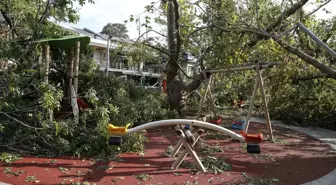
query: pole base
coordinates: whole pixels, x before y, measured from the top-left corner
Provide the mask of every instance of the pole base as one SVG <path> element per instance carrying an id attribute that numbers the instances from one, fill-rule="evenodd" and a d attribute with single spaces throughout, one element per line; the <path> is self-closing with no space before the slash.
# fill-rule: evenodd
<path id="1" fill-rule="evenodd" d="M 111 136 L 109 139 L 109 143 L 107 144 L 111 145 L 116 146 L 121 146 L 121 145 L 123 142 L 122 137 L 115 136 Z"/>
<path id="2" fill-rule="evenodd" d="M 261 152 L 259 144 L 247 144 L 247 152 L 250 153 L 260 154 Z"/>

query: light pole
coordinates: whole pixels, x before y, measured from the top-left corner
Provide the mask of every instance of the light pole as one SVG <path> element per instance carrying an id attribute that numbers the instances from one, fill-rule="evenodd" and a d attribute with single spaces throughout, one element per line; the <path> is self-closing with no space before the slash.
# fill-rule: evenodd
<path id="1" fill-rule="evenodd" d="M 107 42 L 107 55 L 106 70 L 106 75 L 108 76 L 109 69 L 110 63 L 110 37 L 108 37 Z"/>

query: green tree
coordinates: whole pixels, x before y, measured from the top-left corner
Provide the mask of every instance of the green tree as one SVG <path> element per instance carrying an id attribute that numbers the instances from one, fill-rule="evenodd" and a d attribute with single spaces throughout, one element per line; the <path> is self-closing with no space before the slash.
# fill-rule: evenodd
<path id="1" fill-rule="evenodd" d="M 127 27 L 123 24 L 119 23 L 108 23 L 103 27 L 101 32 L 100 33 L 107 35 L 110 37 L 115 37 L 124 38 L 128 39 L 129 38 L 128 33 Z"/>
<path id="2" fill-rule="evenodd" d="M 239 1 L 235 0 L 213 1 L 202 0 L 194 2 L 171 0 L 166 0 L 157 6 L 154 2 L 144 8 L 148 13 L 160 11 L 160 17 L 154 19 L 155 22 L 165 24 L 167 29 L 167 33 L 158 33 L 166 36 L 167 46 L 159 47 L 151 46 L 169 57 L 166 71 L 168 86 L 168 95 L 171 107 L 179 111 L 184 108 L 183 101 L 183 95 L 199 88 L 205 79 L 202 73 L 194 77 L 186 77 L 190 80 L 184 80 L 179 76 L 186 76 L 181 65 L 183 61 L 182 51 L 189 51 L 197 57 L 197 62 L 204 72 L 214 68 L 226 68 L 248 63 L 258 60 L 263 62 L 270 61 L 281 61 L 285 64 L 271 71 L 269 80 L 266 84 L 270 85 L 272 92 L 268 94 L 268 98 L 282 104 L 281 114 L 287 111 L 285 107 L 290 106 L 298 111 L 291 100 L 296 93 L 303 97 L 310 99 L 307 94 L 297 90 L 295 85 L 291 84 L 293 80 L 301 79 L 300 86 L 312 88 L 309 84 L 305 84 L 303 78 L 323 82 L 325 90 L 320 92 L 316 91 L 316 102 L 323 104 L 327 103 L 318 101 L 322 95 L 327 98 L 333 90 L 329 89 L 335 82 L 331 80 L 336 78 L 336 72 L 333 64 L 334 59 L 325 52 L 301 31 L 297 28 L 296 23 L 301 21 L 318 36 L 331 47 L 335 46 L 334 37 L 336 30 L 334 19 L 323 21 L 318 20 L 314 15 L 317 10 L 321 10 L 330 1 L 319 1 L 314 4 L 315 8 L 310 12 L 303 11 L 309 0 L 284 1 L 282 2 L 261 0 L 255 1 Z M 218 90 L 225 92 L 226 90 L 237 91 L 253 77 L 253 72 L 245 72 L 244 75 L 228 76 L 227 74 L 214 76 L 216 80 L 227 81 L 222 78 L 229 78 L 232 86 L 222 84 Z M 283 87 L 282 95 L 289 98 L 287 103 L 276 98 L 277 90 Z M 153 21 L 149 17 L 144 25 L 147 29 Z M 332 115 L 332 111 L 323 108 L 325 115 Z M 311 115 L 307 115 L 308 118 L 321 110 L 315 108 Z M 274 110 L 279 111 L 274 104 Z M 155 33 L 160 31 L 148 30 Z M 325 105 L 333 110 L 335 108 Z M 130 21 L 134 20 L 132 15 Z M 142 43 L 148 46 L 147 42 Z M 308 106 L 313 107 L 314 103 Z"/>

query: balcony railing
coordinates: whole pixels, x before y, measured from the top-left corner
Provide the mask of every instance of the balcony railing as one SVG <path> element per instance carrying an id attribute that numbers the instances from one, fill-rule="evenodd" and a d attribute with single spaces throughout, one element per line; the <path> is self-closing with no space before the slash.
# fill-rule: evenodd
<path id="1" fill-rule="evenodd" d="M 157 77 L 161 76 L 162 72 L 162 70 L 160 69 L 144 67 L 143 67 L 141 71 L 140 64 L 132 65 L 125 65 L 125 63 L 119 62 L 111 62 L 110 65 L 109 71 L 114 72 L 120 72 L 124 74 L 125 75 L 132 75 L 143 76 L 141 75 Z M 100 65 L 100 69 L 102 70 L 106 70 L 106 65 L 107 61 L 103 61 L 99 62 L 96 60 L 96 62 Z"/>

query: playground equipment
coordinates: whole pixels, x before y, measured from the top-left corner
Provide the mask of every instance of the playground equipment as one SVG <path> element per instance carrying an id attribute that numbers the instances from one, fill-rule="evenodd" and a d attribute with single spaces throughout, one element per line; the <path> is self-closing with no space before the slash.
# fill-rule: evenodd
<path id="1" fill-rule="evenodd" d="M 168 120 L 164 120 L 147 123 L 133 128 L 129 129 L 130 124 L 128 124 L 124 127 L 117 127 L 111 124 L 109 124 L 107 128 L 111 136 L 109 142 L 110 145 L 121 145 L 122 141 L 122 136 L 136 133 L 145 130 L 156 127 L 177 125 L 184 126 L 196 126 L 201 128 L 205 128 L 217 131 L 230 136 L 239 141 L 247 142 L 248 148 L 247 152 L 252 153 L 260 153 L 260 148 L 258 144 L 262 142 L 263 138 L 262 134 L 250 135 L 242 131 L 241 135 L 217 125 L 201 121 L 196 120 L 178 119 L 172 119 Z M 192 147 L 197 143 L 204 131 L 203 129 L 198 129 L 196 133 L 192 134 L 190 130 L 185 127 L 180 129 L 176 129 L 176 133 L 180 139 L 174 148 L 173 152 L 171 153 L 171 157 L 174 158 L 182 148 L 183 145 L 184 150 L 182 150 L 172 165 L 171 169 L 177 169 L 188 154 L 189 154 L 201 171 L 206 172 L 205 168 L 201 162 L 196 152 Z"/>
<path id="2" fill-rule="evenodd" d="M 269 135 L 269 140 L 273 141 L 273 133 L 269 114 L 267 102 L 265 95 L 265 92 L 263 84 L 263 78 L 261 74 L 261 70 L 271 68 L 277 65 L 279 65 L 282 63 L 273 62 L 275 63 L 268 63 L 260 64 L 259 61 L 255 61 L 254 65 L 245 66 L 241 67 L 236 67 L 228 69 L 220 69 L 210 70 L 206 72 L 213 74 L 214 73 L 234 72 L 239 71 L 251 70 L 255 70 L 256 74 L 254 88 L 251 99 L 249 107 L 247 116 L 244 123 L 244 130 L 247 134 L 250 119 L 255 101 L 255 98 L 257 94 L 257 91 L 259 88 L 263 104 L 264 112 L 264 114 L 266 119 Z M 211 85 L 213 80 L 212 75 L 208 78 L 208 80 L 206 90 L 204 95 L 198 108 L 197 117 L 199 120 L 202 107 L 207 95 L 209 94 L 210 98 L 209 98 L 213 106 L 213 100 L 211 92 Z"/>
<path id="3" fill-rule="evenodd" d="M 80 51 L 85 50 L 87 46 L 90 42 L 90 37 L 86 36 L 65 36 L 58 38 L 50 38 L 42 39 L 35 42 L 39 43 L 43 49 L 43 61 L 41 70 L 43 69 L 42 73 L 44 77 L 44 81 L 47 85 L 49 82 L 49 75 L 51 59 L 50 58 L 50 46 L 54 46 L 63 50 L 67 53 L 68 57 L 68 83 L 65 88 L 67 97 L 64 99 L 63 104 L 61 110 L 57 112 L 53 110 L 46 110 L 47 114 L 49 115 L 49 119 L 51 123 L 54 118 L 54 112 L 56 117 L 67 117 L 72 114 L 76 117 L 79 115 L 78 102 L 81 108 L 85 108 L 88 106 L 77 97 L 78 91 L 78 77 L 80 58 Z M 71 105 L 73 111 L 68 111 L 71 110 L 70 105 Z"/>

